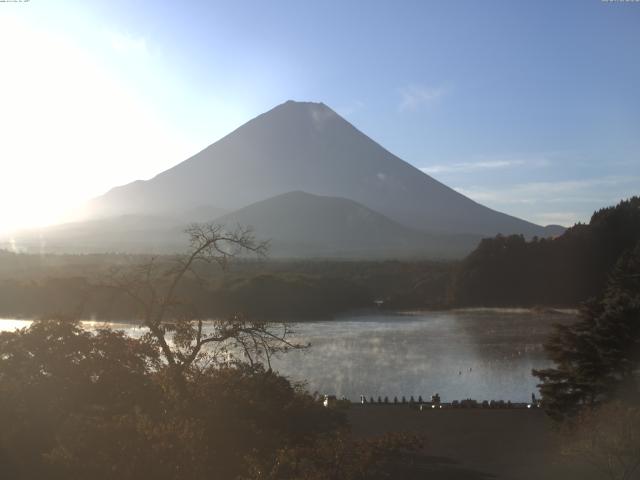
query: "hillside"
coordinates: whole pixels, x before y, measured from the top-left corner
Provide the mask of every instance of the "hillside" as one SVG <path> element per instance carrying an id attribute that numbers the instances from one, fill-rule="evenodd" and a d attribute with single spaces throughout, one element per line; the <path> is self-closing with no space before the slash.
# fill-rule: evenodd
<path id="1" fill-rule="evenodd" d="M 485 240 L 462 262 L 456 277 L 454 292 L 456 305 L 513 306 L 559 305 L 575 306 L 602 292 L 612 268 L 623 253 L 632 249 L 640 242 L 640 197 L 633 197 L 616 205 L 596 211 L 588 224 L 579 224 L 567 230 L 563 235 L 553 239 L 535 239 L 527 242 L 522 236 L 500 236 Z"/>
<path id="2" fill-rule="evenodd" d="M 380 258 L 425 257 L 427 251 L 430 257 L 445 258 L 460 257 L 475 247 L 481 238 L 473 235 L 431 235 L 404 226 L 351 200 L 340 198 L 313 195 L 296 190 L 248 206 L 230 214 L 220 217 L 216 221 L 231 228 L 235 225 L 251 225 L 257 238 L 270 239 L 270 255 L 276 257 L 303 257 Z"/>
<path id="3" fill-rule="evenodd" d="M 188 247 L 187 239 L 183 231 L 187 224 L 184 220 L 175 217 L 138 214 L 126 214 L 111 217 L 61 224 L 44 228 L 18 231 L 13 234 L 10 240 L 4 239 L 0 243 L 0 248 L 15 249 L 29 253 L 39 252 L 54 253 L 89 253 L 112 252 L 143 253 L 163 253 L 183 251 Z"/>
<path id="4" fill-rule="evenodd" d="M 145 253 L 172 253 L 185 251 L 188 247 L 187 237 L 184 231 L 191 222 L 214 221 L 232 230 L 239 225 L 252 227 L 257 239 L 269 241 L 269 256 L 273 258 L 350 258 L 354 259 L 375 258 L 459 258 L 470 252 L 481 241 L 478 235 L 442 235 L 430 234 L 403 226 L 351 200 L 340 198 L 313 195 L 302 192 L 289 192 L 253 204 L 222 216 L 217 209 L 203 207 L 186 212 L 180 216 L 158 216 L 139 214 L 130 214 L 59 225 L 38 230 L 18 232 L 12 240 L 27 252 L 87 253 L 110 252 Z"/>

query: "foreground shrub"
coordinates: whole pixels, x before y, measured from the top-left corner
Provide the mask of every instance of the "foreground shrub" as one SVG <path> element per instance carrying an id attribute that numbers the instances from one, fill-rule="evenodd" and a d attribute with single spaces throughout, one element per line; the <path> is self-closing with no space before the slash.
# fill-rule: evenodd
<path id="1" fill-rule="evenodd" d="M 36 321 L 30 328 L 0 334 L 0 453 L 4 474 L 13 479 L 82 479 L 157 480 L 281 478 L 371 478 L 397 452 L 413 446 L 407 439 L 387 439 L 376 441 L 356 441 L 349 436 L 341 411 L 322 407 L 321 403 L 282 377 L 258 364 L 215 364 L 200 369 L 197 364 L 185 371 L 181 382 L 176 383 L 175 374 L 162 362 L 159 347 L 148 336 L 138 340 L 106 329 L 91 334 L 74 322 L 60 320 Z"/>

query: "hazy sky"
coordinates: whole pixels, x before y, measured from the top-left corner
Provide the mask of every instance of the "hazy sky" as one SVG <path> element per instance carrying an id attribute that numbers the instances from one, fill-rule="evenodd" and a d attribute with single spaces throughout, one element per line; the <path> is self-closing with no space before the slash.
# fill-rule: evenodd
<path id="1" fill-rule="evenodd" d="M 270 1 L 80 1 L 32 0 L 25 3 L 0 3 L 0 179 L 0 230 L 59 220 L 64 211 L 116 185 L 147 178 L 187 158 L 254 116 L 288 99 L 324 102 L 398 156 L 484 205 L 542 224 L 587 221 L 593 210 L 640 192 L 640 2 L 566 1 Z"/>

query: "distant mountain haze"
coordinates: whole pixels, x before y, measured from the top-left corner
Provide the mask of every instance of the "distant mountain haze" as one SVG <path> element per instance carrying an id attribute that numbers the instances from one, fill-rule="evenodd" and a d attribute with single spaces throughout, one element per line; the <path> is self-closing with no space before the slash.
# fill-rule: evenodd
<path id="1" fill-rule="evenodd" d="M 232 230 L 236 225 L 251 225 L 257 238 L 270 238 L 269 254 L 278 257 L 404 258 L 423 257 L 427 251 L 430 257 L 444 258 L 454 258 L 462 256 L 470 251 L 478 244 L 480 237 L 475 235 L 442 235 L 430 234 L 404 226 L 352 200 L 336 197 L 318 196 L 299 191 L 287 193 L 258 202 L 216 219 L 217 222 Z"/>
<path id="2" fill-rule="evenodd" d="M 189 247 L 185 230 L 190 222 L 212 220 L 232 230 L 240 226 L 251 226 L 257 239 L 269 241 L 269 256 L 277 258 L 343 258 L 347 259 L 422 258 L 459 258 L 472 250 L 482 238 L 477 235 L 431 234 L 404 226 L 352 200 L 334 197 L 320 196 L 298 191 L 283 194 L 249 205 L 234 212 L 213 218 L 206 218 L 218 210 L 207 207 L 186 211 L 181 215 L 164 217 L 140 214 L 130 214 L 64 224 L 37 230 L 30 230 L 14 233 L 13 242 L 26 251 L 40 251 L 62 253 L 124 252 L 131 253 L 171 253 L 182 252 Z"/>
<path id="3" fill-rule="evenodd" d="M 313 194 L 353 200 L 405 226 L 427 232 L 484 235 L 521 233 L 527 236 L 557 234 L 558 230 L 547 231 L 544 227 L 484 207 L 432 178 L 394 155 L 368 137 L 324 104 L 288 101 L 246 123 L 228 135 L 187 160 L 147 181 L 137 181 L 114 189 L 92 201 L 90 205 L 94 218 L 125 214 L 170 215 L 207 205 L 230 211 L 291 191 L 302 191 Z"/>
<path id="4" fill-rule="evenodd" d="M 38 229 L 29 229 L 13 232 L 9 239 L 0 240 L 0 248 L 7 248 L 32 253 L 36 252 L 57 253 L 97 253 L 110 252 L 143 253 L 171 253 L 184 251 L 188 246 L 188 241 L 184 231 L 187 224 L 184 220 L 169 216 L 160 216 L 137 214 L 127 214 L 103 218 L 61 224 Z"/>

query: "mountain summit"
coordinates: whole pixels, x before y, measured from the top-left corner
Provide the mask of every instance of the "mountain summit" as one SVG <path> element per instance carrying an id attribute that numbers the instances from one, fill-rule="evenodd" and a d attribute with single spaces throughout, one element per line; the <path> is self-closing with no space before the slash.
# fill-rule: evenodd
<path id="1" fill-rule="evenodd" d="M 311 194 L 350 199 L 407 227 L 433 233 L 487 235 L 521 233 L 528 236 L 545 236 L 545 228 L 482 206 L 441 183 L 392 154 L 322 103 L 288 101 L 250 121 L 187 160 L 147 181 L 138 181 L 113 189 L 92 202 L 92 210 L 97 217 L 130 214 L 168 215 L 206 205 L 230 211 L 291 191 L 303 191 Z"/>

